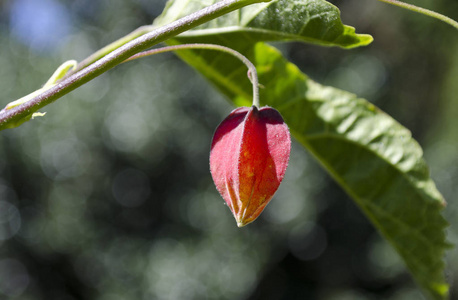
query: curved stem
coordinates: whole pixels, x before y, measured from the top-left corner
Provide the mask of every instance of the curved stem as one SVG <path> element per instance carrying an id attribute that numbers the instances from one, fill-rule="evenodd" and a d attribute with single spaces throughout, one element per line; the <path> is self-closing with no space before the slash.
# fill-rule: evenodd
<path id="1" fill-rule="evenodd" d="M 144 57 L 156 54 L 173 51 L 189 49 L 197 49 L 212 50 L 221 51 L 226 53 L 232 55 L 242 61 L 247 67 L 249 71 L 248 76 L 253 86 L 253 105 L 259 108 L 260 104 L 259 99 L 259 82 L 256 68 L 250 60 L 240 53 L 230 48 L 224 46 L 213 44 L 195 43 L 193 44 L 186 44 L 170 46 L 154 49 L 142 52 L 136 54 L 124 61 L 125 62 Z"/>
<path id="2" fill-rule="evenodd" d="M 46 90 L 24 103 L 10 109 L 2 109 L 0 112 L 0 130 L 15 127 L 23 120 L 39 109 L 55 101 L 59 98 L 100 75 L 119 64 L 133 55 L 149 48 L 181 33 L 218 17 L 251 4 L 271 1 L 269 0 L 222 0 L 214 4 L 182 18 L 164 26 L 152 29 L 151 31 L 127 42 L 118 48 L 108 53 L 98 60 L 79 71 L 65 78 L 52 87 Z"/>
<path id="3" fill-rule="evenodd" d="M 410 4 L 405 3 L 397 0 L 377 0 L 379 1 L 407 9 L 412 11 L 426 15 L 440 20 L 458 29 L 458 22 L 448 17 L 436 12 Z"/>

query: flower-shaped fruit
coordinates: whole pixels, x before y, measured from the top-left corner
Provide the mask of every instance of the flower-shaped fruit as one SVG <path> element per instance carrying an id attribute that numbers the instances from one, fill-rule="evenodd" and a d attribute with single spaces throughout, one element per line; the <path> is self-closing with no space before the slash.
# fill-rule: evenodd
<path id="1" fill-rule="evenodd" d="M 245 226 L 257 218 L 272 198 L 279 186 L 284 176 L 289 160 L 291 144 L 290 133 L 279 112 L 271 107 L 263 107 L 259 109 L 255 106 L 250 107 L 241 107 L 234 110 L 228 116 L 217 128 L 213 138 L 210 155 L 210 170 L 217 189 L 233 213 L 239 227 Z"/>

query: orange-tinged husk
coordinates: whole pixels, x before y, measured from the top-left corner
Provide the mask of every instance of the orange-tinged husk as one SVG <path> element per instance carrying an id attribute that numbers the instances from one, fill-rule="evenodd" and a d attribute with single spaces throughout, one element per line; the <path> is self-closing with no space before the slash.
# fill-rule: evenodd
<path id="1" fill-rule="evenodd" d="M 241 107 L 234 110 L 228 116 L 218 127 L 215 132 L 212 143 L 210 155 L 210 170 L 217 189 L 233 213 L 239 227 L 245 226 L 253 221 L 258 217 L 269 202 L 278 188 L 284 176 L 289 160 L 291 145 L 291 140 L 289 130 L 278 111 L 270 107 L 257 108 L 253 107 Z"/>

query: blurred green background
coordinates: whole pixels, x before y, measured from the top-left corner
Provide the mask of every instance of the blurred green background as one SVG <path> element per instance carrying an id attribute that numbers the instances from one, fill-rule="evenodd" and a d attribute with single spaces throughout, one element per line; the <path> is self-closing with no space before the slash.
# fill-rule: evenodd
<path id="1" fill-rule="evenodd" d="M 42 110 L 48 113 L 17 128 L 0 132 L 0 299 L 104 299 L 321 299 L 424 299 L 399 258 L 368 222 L 352 201 L 330 178 L 305 150 L 294 143 L 289 169 L 277 194 L 258 221 L 240 230 L 213 184 L 209 171 L 208 156 L 213 130 L 233 108 L 210 85 L 172 54 L 163 54 L 119 66 Z M 357 32 L 373 34 L 375 40 L 371 46 L 348 51 L 296 43 L 274 44 L 306 73 L 319 82 L 354 92 L 379 106 L 408 128 L 423 147 L 432 175 L 448 202 L 444 214 L 451 224 L 448 234 L 451 242 L 458 243 L 458 204 L 455 196 L 458 192 L 458 31 L 438 21 L 372 0 L 331 1 L 341 8 L 343 23 L 357 27 Z M 0 6 L 0 107 L 40 87 L 63 61 L 71 59 L 81 60 L 98 49 L 142 25 L 150 23 L 163 9 L 166 0 L 39 0 L 2 0 Z M 414 2 L 458 19 L 458 2 L 454 0 L 423 0 Z M 447 252 L 447 277 L 452 286 L 452 299 L 458 299 L 458 250 Z"/>

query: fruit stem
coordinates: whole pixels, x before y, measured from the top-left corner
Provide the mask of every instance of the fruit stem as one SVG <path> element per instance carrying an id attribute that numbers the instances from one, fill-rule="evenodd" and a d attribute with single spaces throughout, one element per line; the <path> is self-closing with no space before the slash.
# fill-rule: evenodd
<path id="1" fill-rule="evenodd" d="M 251 82 L 253 86 L 253 105 L 259 108 L 260 104 L 259 97 L 259 82 L 256 68 L 250 60 L 240 53 L 233 49 L 223 46 L 214 44 L 195 43 L 191 44 L 187 44 L 168 46 L 145 51 L 139 53 L 132 56 L 123 62 L 130 61 L 139 58 L 161 53 L 180 50 L 191 49 L 197 49 L 212 50 L 221 51 L 234 56 L 244 63 L 248 69 L 248 77 Z"/>
<path id="2" fill-rule="evenodd" d="M 403 1 L 393 0 L 377 0 L 379 1 L 393 5 L 400 7 L 419 13 L 438 19 L 458 29 L 458 22 L 448 17 L 434 11 L 429 10 L 424 8 L 418 7 L 414 5 L 402 2 Z"/>

